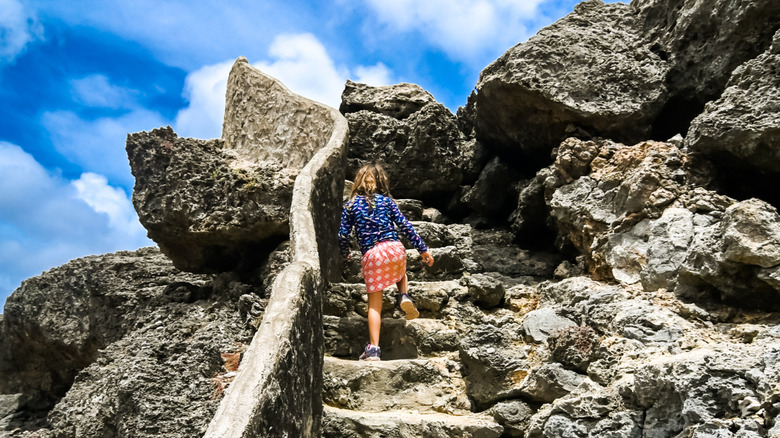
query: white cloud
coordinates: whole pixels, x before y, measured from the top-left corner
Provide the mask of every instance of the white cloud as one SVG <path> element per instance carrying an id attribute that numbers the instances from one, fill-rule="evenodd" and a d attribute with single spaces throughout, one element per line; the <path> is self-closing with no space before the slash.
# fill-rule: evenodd
<path id="1" fill-rule="evenodd" d="M 205 66 L 189 74 L 185 80 L 184 96 L 189 102 L 188 107 L 181 110 L 176 116 L 175 127 L 177 134 L 183 137 L 191 137 L 204 139 L 217 138 L 221 137 L 222 124 L 224 115 L 224 111 L 227 80 L 233 62 L 232 60 L 216 64 Z"/>
<path id="2" fill-rule="evenodd" d="M 426 0 L 368 0 L 368 4 L 375 14 L 377 20 L 394 31 L 407 32 L 415 31 L 432 45 L 445 51 L 451 58 L 461 61 L 472 61 L 481 59 L 485 51 L 493 52 L 497 49 L 503 50 L 529 37 L 527 24 L 538 18 L 538 6 L 546 0 Z"/>
<path id="3" fill-rule="evenodd" d="M 340 105 L 342 92 L 347 78 L 377 86 L 390 84 L 393 80 L 393 73 L 386 65 L 379 63 L 372 66 L 357 66 L 352 69 L 345 66 L 336 65 L 321 42 L 312 34 L 286 34 L 277 36 L 269 47 L 269 60 L 253 63 L 255 67 L 279 80 L 293 92 L 336 108 Z M 223 120 L 227 79 L 234 60 L 229 60 L 221 63 L 205 66 L 189 74 L 185 81 L 185 96 L 190 104 L 177 114 L 175 126 L 176 132 L 182 136 L 207 139 L 220 137 Z"/>
<path id="4" fill-rule="evenodd" d="M 148 130 L 169 124 L 160 114 L 145 109 L 137 108 L 117 117 L 105 117 L 87 121 L 71 111 L 57 111 L 44 113 L 42 117 L 42 125 L 49 133 L 56 151 L 86 171 L 99 173 L 107 176 L 112 183 L 132 187 L 133 180 L 125 150 L 126 134 L 134 132 Z"/>
<path id="5" fill-rule="evenodd" d="M 28 43 L 43 38 L 43 28 L 22 3 L 17 0 L 0 0 L 0 62 L 12 62 L 17 56 L 23 52 Z"/>
<path id="6" fill-rule="evenodd" d="M 104 175 L 86 174 L 76 181 L 69 181 L 50 173 L 19 146 L 0 141 L 0 302 L 24 279 L 78 257 L 152 245 L 136 218 L 127 195 L 120 189 L 109 186 Z"/>
<path id="7" fill-rule="evenodd" d="M 323 45 L 314 35 L 307 33 L 302 34 L 288 34 L 278 35 L 271 44 L 269 54 L 274 61 L 256 63 L 255 66 L 264 72 L 280 80 L 292 91 L 301 95 L 337 108 L 340 103 L 340 98 L 346 79 L 349 75 L 349 71 L 344 67 L 336 66 Z"/>
<path id="8" fill-rule="evenodd" d="M 392 84 L 392 72 L 386 65 L 380 62 L 373 66 L 358 66 L 355 70 L 355 76 L 354 81 L 374 86 L 380 86 Z"/>
<path id="9" fill-rule="evenodd" d="M 108 216 L 109 226 L 115 231 L 123 234 L 132 239 L 143 240 L 146 233 L 139 221 L 133 206 L 127 195 L 122 189 L 110 186 L 105 176 L 93 173 L 85 173 L 77 180 L 71 182 L 77 190 L 78 196 L 97 213 L 103 213 Z"/>
<path id="10" fill-rule="evenodd" d="M 108 78 L 103 75 L 95 74 L 79 78 L 70 80 L 71 93 L 75 101 L 90 107 L 115 109 L 126 108 L 131 108 L 136 106 L 138 91 L 117 86 L 110 83 Z"/>

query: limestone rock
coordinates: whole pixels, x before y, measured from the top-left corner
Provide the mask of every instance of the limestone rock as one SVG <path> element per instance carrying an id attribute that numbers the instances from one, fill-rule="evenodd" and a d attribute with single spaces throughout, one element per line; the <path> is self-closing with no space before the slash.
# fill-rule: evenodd
<path id="1" fill-rule="evenodd" d="M 497 150 L 521 155 L 535 165 L 548 163 L 550 151 L 568 135 L 602 136 L 632 142 L 647 138 L 653 121 L 667 98 L 663 82 L 667 71 L 666 63 L 642 41 L 642 24 L 635 15 L 633 8 L 625 4 L 605 4 L 597 0 L 580 3 L 571 14 L 542 30 L 526 42 L 513 47 L 483 71 L 477 85 L 476 108 L 476 132 L 478 140 Z"/>
<path id="2" fill-rule="evenodd" d="M 461 283 L 467 286 L 469 295 L 473 298 L 478 305 L 485 309 L 489 309 L 497 306 L 504 298 L 506 292 L 503 284 L 494 278 L 483 274 L 474 274 L 463 279 Z"/>
<path id="3" fill-rule="evenodd" d="M 477 326 L 460 341 L 459 352 L 460 359 L 464 367 L 464 373 L 469 397 L 475 401 L 477 409 L 483 409 L 499 401 L 518 396 L 519 392 L 519 386 L 527 374 L 524 370 L 530 368 L 527 360 L 530 349 L 517 345 L 516 339 L 519 335 L 520 328 L 515 324 L 509 324 L 499 327 L 489 324 L 482 326 Z"/>
<path id="4" fill-rule="evenodd" d="M 249 271 L 289 233 L 289 212 L 295 178 L 312 156 L 329 141 L 334 125 L 332 109 L 291 93 L 279 82 L 255 69 L 242 57 L 234 65 L 229 78 L 222 140 L 201 140 L 178 138 L 170 127 L 128 135 L 126 148 L 135 180 L 133 203 L 148 234 L 179 269 L 195 272 L 210 273 L 237 270 Z"/>
<path id="5" fill-rule="evenodd" d="M 3 337 L 0 341 L 0 393 L 24 393 L 17 417 L 34 416 L 54 408 L 48 422 L 55 436 L 101 436 L 110 433 L 138 436 L 153 436 L 163 430 L 171 436 L 201 435 L 217 406 L 211 377 L 224 372 L 221 353 L 232 352 L 238 343 L 248 343 L 255 329 L 241 313 L 236 302 L 241 294 L 251 295 L 254 302 L 261 287 L 227 279 L 181 272 L 156 248 L 144 248 L 133 252 L 126 251 L 77 259 L 27 280 L 8 298 L 3 317 Z"/>
<path id="6" fill-rule="evenodd" d="M 780 62 L 780 30 L 775 35 L 771 48 L 764 53 L 740 66 L 732 74 L 725 90 L 719 98 L 707 104 L 704 110 L 691 124 L 685 143 L 691 150 L 703 153 L 719 163 L 720 167 L 726 169 L 750 169 L 775 175 L 780 174 L 780 125 L 780 72 L 777 67 Z M 780 18 L 780 7 L 776 8 Z"/>
<path id="7" fill-rule="evenodd" d="M 537 402 L 548 403 L 571 392 L 582 382 L 585 377 L 573 371 L 564 369 L 562 365 L 558 363 L 550 363 L 534 369 L 529 373 L 520 386 L 521 393 Z"/>
<path id="8" fill-rule="evenodd" d="M 759 0 L 747 2 L 736 2 L 728 0 L 716 0 L 705 2 L 694 0 L 633 0 L 630 5 L 637 10 L 638 20 L 642 23 L 644 38 L 653 51 L 668 61 L 669 69 L 665 81 L 670 97 L 663 114 L 656 123 L 656 128 L 664 139 L 679 132 L 684 134 L 688 123 L 700 112 L 705 103 L 719 97 L 733 71 L 743 63 L 756 57 L 769 47 L 780 20 L 780 5 L 774 0 Z"/>
<path id="9" fill-rule="evenodd" d="M 517 178 L 514 171 L 499 158 L 495 156 L 485 167 L 474 184 L 463 196 L 461 201 L 473 211 L 472 215 L 480 218 L 490 223 L 503 223 L 514 208 L 517 195 L 515 188 Z"/>
<path id="10" fill-rule="evenodd" d="M 534 412 L 532 407 L 521 400 L 507 400 L 496 404 L 490 410 L 495 420 L 504 427 L 504 433 L 511 437 L 523 437 L 529 421 Z"/>
<path id="11" fill-rule="evenodd" d="M 599 343 L 598 335 L 592 328 L 585 326 L 580 327 L 570 327 L 555 331 L 551 335 L 547 340 L 551 354 L 552 359 L 579 372 L 585 372 L 590 362 L 594 360 L 598 351 Z"/>
<path id="12" fill-rule="evenodd" d="M 467 138 L 458 128 L 455 116 L 420 87 L 412 84 L 402 84 L 380 87 L 373 87 L 348 81 L 342 96 L 341 110 L 349 122 L 350 137 L 349 141 L 347 175 L 354 175 L 361 166 L 369 162 L 378 162 L 383 164 L 389 175 L 392 195 L 420 199 L 434 199 L 440 194 L 455 190 L 462 182 L 475 180 L 481 168 L 483 160 L 481 147 L 472 139 Z"/>
<path id="13" fill-rule="evenodd" d="M 533 342 L 543 342 L 548 339 L 550 335 L 557 331 L 570 327 L 575 327 L 576 323 L 570 319 L 560 316 L 553 308 L 542 308 L 528 313 L 523 320 L 523 331 L 528 339 Z"/>

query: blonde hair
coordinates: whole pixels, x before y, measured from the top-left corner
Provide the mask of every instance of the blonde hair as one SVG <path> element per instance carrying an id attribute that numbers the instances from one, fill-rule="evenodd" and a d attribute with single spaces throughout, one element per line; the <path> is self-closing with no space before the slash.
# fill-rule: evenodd
<path id="1" fill-rule="evenodd" d="M 350 195 L 350 203 L 354 202 L 357 196 L 366 196 L 373 209 L 373 195 L 378 193 L 385 196 L 390 197 L 389 184 L 387 174 L 381 165 L 372 163 L 363 166 L 357 171 Z"/>

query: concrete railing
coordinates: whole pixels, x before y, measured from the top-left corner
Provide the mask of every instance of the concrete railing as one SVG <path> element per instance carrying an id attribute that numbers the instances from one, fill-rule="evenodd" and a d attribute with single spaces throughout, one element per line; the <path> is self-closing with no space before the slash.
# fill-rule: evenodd
<path id="1" fill-rule="evenodd" d="M 290 212 L 290 230 L 292 261 L 277 277 L 272 288 L 272 293 L 261 324 L 242 360 L 237 376 L 227 391 L 205 435 L 209 438 L 287 437 L 318 437 L 322 414 L 321 394 L 324 341 L 322 322 L 322 299 L 325 281 L 338 275 L 339 259 L 336 236 L 341 205 L 345 167 L 345 153 L 348 131 L 346 119 L 335 109 L 320 105 L 333 118 L 333 129 L 326 145 L 316 152 L 296 178 Z"/>

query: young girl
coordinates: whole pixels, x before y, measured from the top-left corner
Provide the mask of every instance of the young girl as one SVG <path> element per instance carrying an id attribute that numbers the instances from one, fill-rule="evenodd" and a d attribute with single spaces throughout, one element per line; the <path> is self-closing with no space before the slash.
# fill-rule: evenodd
<path id="1" fill-rule="evenodd" d="M 428 252 L 427 247 L 420 237 L 416 234 L 412 225 L 403 215 L 394 201 L 390 198 L 387 174 L 380 165 L 370 164 L 361 168 L 356 175 L 350 197 L 342 212 L 340 229 L 338 235 L 341 252 L 345 259 L 349 260 L 350 256 L 349 236 L 354 226 L 362 254 L 361 267 L 368 294 L 368 320 L 370 341 L 360 359 L 375 361 L 380 360 L 379 336 L 381 327 L 382 291 L 395 283 L 401 296 L 400 305 L 408 320 L 416 318 L 419 314 L 408 294 L 408 283 L 406 273 L 406 252 L 393 226 L 394 222 L 402 232 L 420 253 L 423 261 L 430 267 L 433 263 L 433 258 Z"/>

